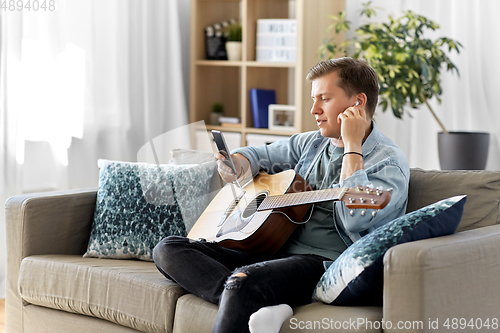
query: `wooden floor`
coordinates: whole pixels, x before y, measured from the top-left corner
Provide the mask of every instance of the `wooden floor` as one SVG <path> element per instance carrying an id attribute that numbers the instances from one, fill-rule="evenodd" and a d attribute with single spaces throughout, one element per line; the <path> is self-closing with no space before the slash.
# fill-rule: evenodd
<path id="1" fill-rule="evenodd" d="M 0 332 L 2 332 L 3 333 L 5 329 L 5 299 L 0 299 Z"/>

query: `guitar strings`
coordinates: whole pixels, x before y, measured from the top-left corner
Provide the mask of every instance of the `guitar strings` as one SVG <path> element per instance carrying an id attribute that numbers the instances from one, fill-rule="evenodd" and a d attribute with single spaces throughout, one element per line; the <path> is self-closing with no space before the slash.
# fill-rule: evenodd
<path id="1" fill-rule="evenodd" d="M 312 216 L 314 209 L 316 205 L 312 204 L 309 215 L 307 219 L 303 221 L 296 221 L 290 218 L 286 213 L 279 211 L 272 211 L 271 214 L 274 213 L 279 213 L 283 215 L 291 222 L 298 225 L 304 224 L 309 222 Z M 322 181 L 319 189 L 323 189 L 323 186 L 326 179 L 328 175 L 328 173 L 334 153 L 338 146 L 334 144 L 334 148 L 330 155 L 329 161 Z M 340 140 L 341 136 L 341 134 L 337 140 L 337 142 Z"/>
<path id="2" fill-rule="evenodd" d="M 271 211 L 271 214 L 276 213 L 282 214 L 283 215 L 291 222 L 298 225 L 301 225 L 309 222 L 312 217 L 313 212 L 316 205 L 312 204 L 309 214 L 309 216 L 303 221 L 296 221 L 289 217 L 286 213 L 279 211 Z M 327 177 L 330 166 L 334 153 L 336 150 L 338 146 L 334 144 L 334 148 L 330 155 L 329 161 L 319 189 L 323 189 L 324 184 Z M 238 181 L 237 177 L 235 177 L 236 181 L 244 195 L 245 192 L 242 187 Z M 241 229 L 236 228 L 240 232 L 245 232 L 241 231 L 244 229 L 246 225 L 241 227 Z M 337 142 L 341 139 L 341 135 L 337 138 Z M 246 204 L 247 204 L 246 199 L 247 198 L 243 195 Z M 232 188 L 233 195 L 235 195 L 234 189 Z M 249 231 L 248 233 L 249 233 L 253 231 Z"/>

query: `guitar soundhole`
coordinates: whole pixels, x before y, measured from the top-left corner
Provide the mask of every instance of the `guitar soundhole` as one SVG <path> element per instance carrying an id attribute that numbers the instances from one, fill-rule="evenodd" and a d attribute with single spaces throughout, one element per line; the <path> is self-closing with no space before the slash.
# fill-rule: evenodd
<path id="1" fill-rule="evenodd" d="M 251 200 L 245 209 L 242 213 L 241 218 L 246 219 L 250 217 L 256 213 L 258 208 L 262 203 L 268 195 L 267 191 L 262 193 L 260 193 Z"/>

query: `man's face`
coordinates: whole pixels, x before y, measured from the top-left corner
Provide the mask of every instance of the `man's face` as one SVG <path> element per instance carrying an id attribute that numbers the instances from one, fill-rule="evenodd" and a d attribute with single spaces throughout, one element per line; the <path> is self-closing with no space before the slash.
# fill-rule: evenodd
<path id="1" fill-rule="evenodd" d="M 340 132 L 341 126 L 337 121 L 337 116 L 349 107 L 354 105 L 356 101 L 356 95 L 348 97 L 343 89 L 340 88 L 337 84 L 338 79 L 336 71 L 334 72 L 315 79 L 312 83 L 312 87 L 311 96 L 313 100 L 313 105 L 310 112 L 314 115 L 322 136 L 337 139 L 340 137 L 341 131 Z"/>

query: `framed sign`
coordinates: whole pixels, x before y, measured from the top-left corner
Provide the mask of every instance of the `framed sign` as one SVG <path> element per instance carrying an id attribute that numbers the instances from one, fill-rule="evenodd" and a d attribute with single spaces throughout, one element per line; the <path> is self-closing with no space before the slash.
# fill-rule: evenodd
<path id="1" fill-rule="evenodd" d="M 268 108 L 269 120 L 268 118 L 269 129 L 274 130 L 284 130 L 291 131 L 295 130 L 295 123 L 294 119 L 295 111 L 295 106 L 290 105 L 286 105 L 270 104 Z"/>

